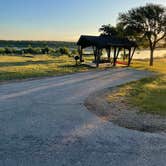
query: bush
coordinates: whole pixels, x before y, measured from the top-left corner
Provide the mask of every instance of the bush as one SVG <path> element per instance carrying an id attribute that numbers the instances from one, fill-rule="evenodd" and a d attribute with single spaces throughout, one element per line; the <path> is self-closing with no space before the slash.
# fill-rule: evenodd
<path id="1" fill-rule="evenodd" d="M 5 54 L 5 48 L 0 48 L 0 54 Z"/>
<path id="2" fill-rule="evenodd" d="M 65 47 L 61 47 L 55 52 L 58 52 L 62 55 L 69 55 L 70 53 L 69 48 Z"/>
<path id="3" fill-rule="evenodd" d="M 49 54 L 53 54 L 57 51 L 55 49 L 51 48 L 49 48 Z"/>
<path id="4" fill-rule="evenodd" d="M 41 54 L 42 53 L 41 48 L 37 47 L 38 48 L 33 48 L 34 54 Z"/>
<path id="5" fill-rule="evenodd" d="M 30 46 L 28 48 L 21 50 L 26 54 L 41 54 L 42 52 L 41 48 L 36 47 L 38 48 L 34 48 Z"/>
<path id="6" fill-rule="evenodd" d="M 16 49 L 15 48 L 7 47 L 5 49 L 5 53 L 7 54 L 11 54 L 16 52 Z"/>
<path id="7" fill-rule="evenodd" d="M 16 50 L 12 53 L 19 55 L 22 55 L 24 53 L 22 49 L 18 50 Z"/>
<path id="8" fill-rule="evenodd" d="M 44 54 L 49 54 L 49 49 L 50 48 L 46 47 L 41 49 L 43 55 Z"/>
<path id="9" fill-rule="evenodd" d="M 71 55 L 78 55 L 78 51 L 79 50 L 76 49 L 72 50 Z"/>

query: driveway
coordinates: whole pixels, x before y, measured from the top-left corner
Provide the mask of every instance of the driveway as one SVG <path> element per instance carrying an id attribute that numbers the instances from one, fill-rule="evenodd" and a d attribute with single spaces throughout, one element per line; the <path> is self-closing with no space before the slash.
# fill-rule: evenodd
<path id="1" fill-rule="evenodd" d="M 103 121 L 93 114 L 88 111 L 84 105 L 84 101 L 88 96 L 94 92 L 102 90 L 109 87 L 113 87 L 130 81 L 140 79 L 151 74 L 147 72 L 123 68 L 109 70 L 80 73 L 63 76 L 23 82 L 0 85 L 0 166 L 166 166 L 166 135 L 146 133 L 125 129 L 117 126 L 109 122 Z"/>

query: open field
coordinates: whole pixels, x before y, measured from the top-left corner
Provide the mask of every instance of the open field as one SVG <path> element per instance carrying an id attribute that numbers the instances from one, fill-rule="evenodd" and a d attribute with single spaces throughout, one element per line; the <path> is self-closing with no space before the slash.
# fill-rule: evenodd
<path id="1" fill-rule="evenodd" d="M 153 71 L 158 72 L 156 73 L 160 74 L 152 78 L 146 78 L 136 82 L 134 82 L 121 86 L 118 91 L 114 95 L 110 94 L 108 97 L 109 102 L 112 102 L 118 98 L 116 97 L 123 97 L 123 102 L 130 105 L 131 106 L 138 107 L 141 112 L 145 112 L 153 114 L 157 114 L 159 115 L 166 116 L 166 101 L 165 103 L 166 95 L 166 58 L 162 58 L 158 59 L 155 59 L 155 63 L 153 68 L 148 66 L 148 61 L 136 60 L 133 61 L 132 67 L 137 69 Z"/>
<path id="2" fill-rule="evenodd" d="M 87 71 L 91 69 L 90 67 L 83 65 L 75 67 L 75 60 L 71 57 L 65 56 L 67 55 L 62 56 L 54 57 L 56 56 L 42 55 L 38 55 L 36 56 L 29 56 L 25 57 L 17 56 L 0 56 L 0 81 L 10 80 L 15 79 L 21 79 L 39 77 L 47 76 L 60 75 L 70 73 Z M 91 61 L 91 57 L 85 57 L 87 61 Z"/>
<path id="3" fill-rule="evenodd" d="M 86 71 L 90 70 L 91 68 L 85 65 L 80 65 L 76 67 L 75 64 L 73 57 L 65 56 L 60 56 L 40 55 L 32 55 L 30 54 L 26 56 L 2 55 L 0 55 L 0 81 L 10 80 L 17 79 L 21 79 L 38 77 L 49 76 L 60 75 L 70 73 Z M 133 64 L 135 68 L 149 69 L 148 66 L 149 65 L 147 61 L 143 60 L 143 61 L 134 60 Z M 143 59 L 144 58 L 149 57 L 149 51 L 147 50 L 141 50 L 136 52 L 134 57 Z M 160 67 L 160 72 L 162 72 L 161 70 L 164 70 L 164 63 L 161 63 L 155 62 L 155 66 L 149 70 L 158 71 L 159 67 Z M 155 55 L 164 57 L 166 53 L 166 49 L 159 49 L 155 51 Z M 93 56 L 84 56 L 85 62 L 92 62 L 93 58 Z M 102 68 L 102 65 L 99 67 Z M 162 64 L 163 67 L 161 67 Z"/>

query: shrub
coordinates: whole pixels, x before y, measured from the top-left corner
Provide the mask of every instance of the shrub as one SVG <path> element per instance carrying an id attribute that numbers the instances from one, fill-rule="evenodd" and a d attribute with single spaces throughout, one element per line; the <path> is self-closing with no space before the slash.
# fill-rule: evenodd
<path id="1" fill-rule="evenodd" d="M 5 48 L 0 48 L 0 54 L 5 54 Z"/>
<path id="2" fill-rule="evenodd" d="M 69 55 L 70 53 L 69 48 L 65 47 L 61 47 L 55 52 L 58 52 L 62 55 Z"/>
<path id="3" fill-rule="evenodd" d="M 17 50 L 15 49 L 10 47 L 6 47 L 5 50 L 6 55 L 7 54 L 11 54 L 15 52 Z"/>
<path id="4" fill-rule="evenodd" d="M 37 47 L 38 48 L 34 48 L 30 46 L 28 48 L 21 50 L 26 54 L 41 54 L 42 52 L 41 48 Z"/>
<path id="5" fill-rule="evenodd" d="M 71 54 L 74 55 L 78 55 L 78 51 L 79 50 L 75 49 L 73 50 L 72 50 Z"/>

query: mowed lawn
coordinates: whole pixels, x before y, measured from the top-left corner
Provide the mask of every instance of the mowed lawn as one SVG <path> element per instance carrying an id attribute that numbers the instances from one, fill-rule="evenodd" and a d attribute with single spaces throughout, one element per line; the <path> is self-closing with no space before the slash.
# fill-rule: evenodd
<path id="1" fill-rule="evenodd" d="M 0 55 L 0 81 L 10 80 L 17 79 L 21 79 L 38 77 L 49 76 L 59 75 L 77 72 L 81 72 L 90 70 L 91 68 L 85 65 L 80 65 L 76 67 L 74 58 L 66 55 L 55 57 L 56 56 L 43 55 L 39 55 L 31 56 L 33 55 L 27 56 L 5 56 Z M 87 61 L 91 61 L 91 57 L 85 57 Z"/>
<path id="2" fill-rule="evenodd" d="M 118 91 L 116 93 L 116 97 L 112 97 L 111 93 L 108 97 L 108 101 L 113 102 L 119 95 L 119 97 L 123 97 L 123 102 L 127 104 L 132 107 L 136 107 L 139 108 L 140 112 L 144 112 L 152 114 L 158 114 L 156 115 L 166 116 L 166 58 L 162 58 L 158 59 L 155 59 L 154 66 L 152 67 L 148 67 L 149 61 L 145 60 L 134 60 L 131 66 L 136 69 L 153 71 L 158 73 L 159 74 L 155 76 L 150 78 L 146 78 L 139 81 L 134 82 L 121 86 L 120 87 Z"/>

